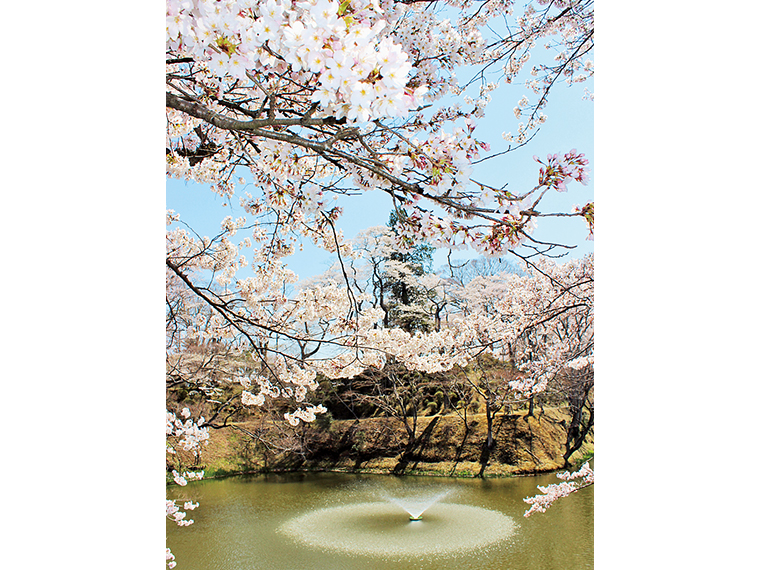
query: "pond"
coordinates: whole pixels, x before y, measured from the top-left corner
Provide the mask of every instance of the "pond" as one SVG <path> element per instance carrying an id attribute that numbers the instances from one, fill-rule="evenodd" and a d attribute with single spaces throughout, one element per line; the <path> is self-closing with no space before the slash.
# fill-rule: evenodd
<path id="1" fill-rule="evenodd" d="M 529 506 L 522 499 L 539 493 L 535 486 L 559 482 L 554 474 L 500 479 L 459 479 L 410 476 L 402 477 L 321 473 L 236 477 L 192 483 L 185 487 L 170 486 L 166 495 L 180 504 L 189 499 L 201 504 L 187 515 L 196 522 L 187 528 L 167 521 L 167 544 L 177 559 L 177 570 L 380 570 L 391 569 L 568 570 L 593 568 L 594 506 L 593 486 L 555 503 L 546 513 L 537 513 L 526 519 L 522 515 Z M 409 520 L 423 511 L 420 520 Z"/>

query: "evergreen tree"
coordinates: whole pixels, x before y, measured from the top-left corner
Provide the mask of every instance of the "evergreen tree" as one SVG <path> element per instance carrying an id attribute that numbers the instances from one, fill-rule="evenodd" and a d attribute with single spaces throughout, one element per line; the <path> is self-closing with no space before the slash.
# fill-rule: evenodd
<path id="1" fill-rule="evenodd" d="M 433 327 L 433 321 L 430 312 L 430 306 L 429 291 L 423 287 L 419 286 L 419 278 L 432 272 L 433 256 L 434 248 L 428 244 L 420 243 L 412 250 L 407 252 L 393 251 L 390 255 L 385 277 L 388 283 L 389 298 L 387 302 L 388 309 L 386 326 L 397 326 L 409 331 L 428 331 Z M 399 220 L 398 213 L 391 211 L 388 226 L 391 231 L 395 233 Z"/>

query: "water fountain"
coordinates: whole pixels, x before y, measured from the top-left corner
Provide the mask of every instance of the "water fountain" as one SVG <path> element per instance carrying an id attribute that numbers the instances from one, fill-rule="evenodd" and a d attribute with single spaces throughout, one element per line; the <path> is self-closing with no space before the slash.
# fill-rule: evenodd
<path id="1" fill-rule="evenodd" d="M 393 494 L 374 493 L 375 501 L 350 503 L 313 510 L 289 520 L 279 530 L 299 543 L 313 548 L 355 555 L 379 556 L 386 559 L 444 555 L 449 556 L 487 547 L 506 540 L 515 533 L 516 525 L 512 519 L 499 512 L 470 505 L 444 502 L 443 499 L 451 495 L 451 491 L 438 488 L 424 493 L 415 489 Z"/>
<path id="2" fill-rule="evenodd" d="M 384 496 L 385 499 L 400 507 L 408 513 L 410 522 L 422 521 L 422 514 L 430 507 L 450 494 L 452 490 L 445 490 L 445 491 L 430 495 L 426 495 L 406 497 Z"/>

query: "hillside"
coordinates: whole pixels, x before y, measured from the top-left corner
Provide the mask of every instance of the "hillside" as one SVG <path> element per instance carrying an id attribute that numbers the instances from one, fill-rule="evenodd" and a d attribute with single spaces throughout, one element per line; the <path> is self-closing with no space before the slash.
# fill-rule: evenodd
<path id="1" fill-rule="evenodd" d="M 407 439 L 403 424 L 395 419 L 378 417 L 355 420 L 333 420 L 327 423 L 305 426 L 302 431 L 301 449 L 294 453 L 292 440 L 289 451 L 278 451 L 277 446 L 258 443 L 245 432 L 262 433 L 260 424 L 240 422 L 212 432 L 210 441 L 195 469 L 204 469 L 208 478 L 234 474 L 285 471 L 335 471 L 365 473 L 387 473 L 470 477 L 480 475 L 485 454 L 486 422 L 484 414 L 473 414 L 468 417 L 468 431 L 457 414 L 419 418 L 416 444 L 407 454 L 407 461 L 402 461 Z M 497 415 L 494 424 L 495 443 L 482 474 L 487 477 L 527 474 L 562 469 L 567 423 L 570 417 L 566 408 L 547 408 L 530 417 L 525 413 Z M 571 458 L 571 463 L 576 464 L 593 453 L 593 429 L 581 448 Z M 272 427 L 272 440 L 276 441 L 276 428 Z"/>

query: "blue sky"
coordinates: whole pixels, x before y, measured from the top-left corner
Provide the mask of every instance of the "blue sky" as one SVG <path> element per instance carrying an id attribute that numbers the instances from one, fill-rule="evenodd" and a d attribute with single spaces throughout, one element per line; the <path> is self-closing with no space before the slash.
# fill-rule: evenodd
<path id="1" fill-rule="evenodd" d="M 539 166 L 533 159 L 533 154 L 543 158 L 550 153 L 563 153 L 575 148 L 589 159 L 590 179 L 587 186 L 572 182 L 567 193 L 549 192 L 542 202 L 542 211 L 570 211 L 575 204 L 581 205 L 593 199 L 594 175 L 593 147 L 594 103 L 583 99 L 584 87 L 593 92 L 593 79 L 583 84 L 568 86 L 564 83 L 557 83 L 545 112 L 549 118 L 534 139 L 525 147 L 475 165 L 473 177 L 482 182 L 498 187 L 509 181 L 509 189 L 517 194 L 536 185 Z M 226 200 L 210 191 L 208 186 L 167 179 L 166 207 L 179 213 L 181 219 L 201 235 L 215 236 L 218 232 L 221 220 L 227 215 L 239 216 L 244 214 L 235 197 L 226 208 Z M 486 110 L 486 117 L 478 120 L 475 137 L 491 144 L 491 155 L 507 148 L 501 133 L 517 131 L 517 123 L 512 110 L 526 90 L 521 85 L 503 86 L 492 93 L 493 99 Z M 337 225 L 347 238 L 352 238 L 362 229 L 387 223 L 391 205 L 390 197 L 380 191 L 373 191 L 363 195 L 343 199 L 339 202 L 345 210 Z M 594 242 L 586 239 L 588 233 L 586 223 L 580 218 L 541 218 L 534 236 L 538 239 L 578 246 L 567 257 L 578 257 L 593 251 Z M 303 250 L 286 259 L 289 265 L 302 279 L 326 271 L 335 257 L 305 241 Z M 448 251 L 439 249 L 434 258 L 434 268 L 444 264 Z M 474 258 L 474 253 L 459 250 L 452 253 L 452 259 Z M 236 196 L 244 191 L 239 186 Z"/>

